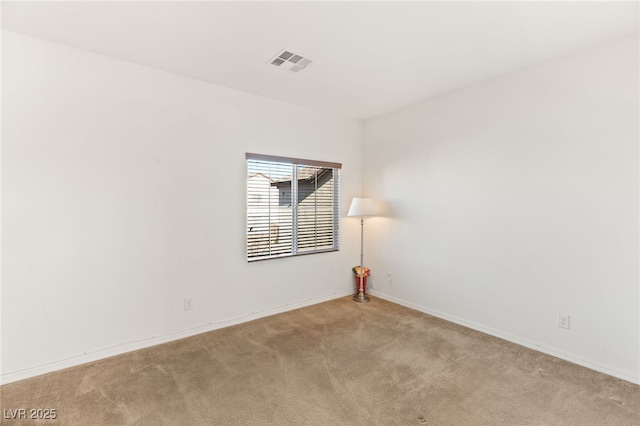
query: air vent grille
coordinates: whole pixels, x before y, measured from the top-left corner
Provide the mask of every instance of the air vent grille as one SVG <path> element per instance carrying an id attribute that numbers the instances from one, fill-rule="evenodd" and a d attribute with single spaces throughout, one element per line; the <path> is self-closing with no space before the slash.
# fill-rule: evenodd
<path id="1" fill-rule="evenodd" d="M 282 69 L 286 69 L 293 72 L 297 72 L 301 70 L 306 68 L 312 61 L 311 59 L 301 54 L 290 51 L 285 49 L 280 51 L 277 55 L 270 60 L 269 63 Z"/>

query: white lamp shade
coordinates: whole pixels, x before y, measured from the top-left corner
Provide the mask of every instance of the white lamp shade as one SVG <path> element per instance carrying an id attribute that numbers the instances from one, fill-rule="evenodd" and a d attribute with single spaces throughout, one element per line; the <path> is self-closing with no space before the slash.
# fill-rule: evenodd
<path id="1" fill-rule="evenodd" d="M 375 209 L 372 200 L 369 198 L 353 198 L 347 216 L 371 216 L 375 215 Z"/>

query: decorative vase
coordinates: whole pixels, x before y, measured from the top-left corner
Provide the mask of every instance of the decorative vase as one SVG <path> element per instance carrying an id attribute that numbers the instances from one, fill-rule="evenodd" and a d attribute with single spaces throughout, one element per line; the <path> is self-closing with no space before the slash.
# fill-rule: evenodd
<path id="1" fill-rule="evenodd" d="M 367 278 L 370 273 L 370 269 L 365 267 L 363 268 L 359 266 L 352 267 L 355 279 L 356 290 L 356 294 L 358 294 L 360 290 L 361 276 L 362 278 L 363 294 L 366 294 L 366 286 Z"/>
<path id="2" fill-rule="evenodd" d="M 360 289 L 360 279 L 361 277 L 357 275 L 355 275 L 355 282 L 356 294 L 359 293 Z M 362 281 L 363 293 L 367 294 L 366 293 L 367 279 L 367 275 L 365 275 L 362 277 Z"/>

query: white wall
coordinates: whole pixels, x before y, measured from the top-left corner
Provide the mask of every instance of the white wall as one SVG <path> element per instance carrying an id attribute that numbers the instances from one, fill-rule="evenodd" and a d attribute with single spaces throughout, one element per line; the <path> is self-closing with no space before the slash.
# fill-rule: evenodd
<path id="1" fill-rule="evenodd" d="M 4 383 L 351 292 L 350 268 L 359 260 L 359 226 L 353 219 L 343 219 L 341 252 L 246 264 L 245 255 L 245 151 L 342 162 L 342 212 L 361 187 L 361 123 L 2 31 L 2 353 L 0 379 Z M 372 266 L 376 292 L 382 296 L 638 383 L 640 379 L 638 261 L 638 41 L 627 40 L 497 79 L 365 123 L 365 195 L 375 197 L 386 216 L 370 219 L 366 226 L 366 264 Z M 571 313 L 572 329 L 568 331 L 556 327 L 557 313 Z M 194 311 L 183 312 L 184 297 L 194 297 Z"/>
<path id="2" fill-rule="evenodd" d="M 361 187 L 360 154 L 362 141 L 361 122 L 287 104 L 3 31 L 2 50 L 3 69 L 2 162 L 3 229 L 2 286 L 2 379 L 3 383 L 196 333 L 349 293 L 352 287 L 350 268 L 357 262 L 359 250 L 359 225 L 350 219 L 342 221 L 342 251 L 247 264 L 245 254 L 245 199 L 246 181 L 245 152 L 261 153 L 342 162 L 341 209 L 345 217 L 351 197 L 359 195 Z M 194 309 L 185 313 L 182 299 L 194 298 Z"/>
<path id="3" fill-rule="evenodd" d="M 369 219 L 367 231 L 367 258 L 378 295 L 635 382 L 640 382 L 639 253 L 639 137 L 638 40 L 634 37 L 498 78 L 364 123 L 364 193 L 378 200 L 385 217 Z M 557 313 L 571 314 L 571 330 L 557 328 Z"/>

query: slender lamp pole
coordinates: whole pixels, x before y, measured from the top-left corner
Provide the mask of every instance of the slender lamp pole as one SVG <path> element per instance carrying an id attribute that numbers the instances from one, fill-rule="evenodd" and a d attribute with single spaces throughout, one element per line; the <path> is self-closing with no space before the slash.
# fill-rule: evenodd
<path id="1" fill-rule="evenodd" d="M 375 215 L 375 211 L 372 200 L 368 198 L 354 198 L 352 202 L 347 216 L 353 217 L 354 216 L 360 216 L 361 234 L 360 261 L 360 269 L 359 276 L 360 284 L 358 293 L 354 296 L 353 300 L 362 303 L 369 302 L 370 298 L 365 293 L 363 280 L 364 280 L 365 269 L 363 261 L 363 238 L 364 216 L 371 216 Z"/>

